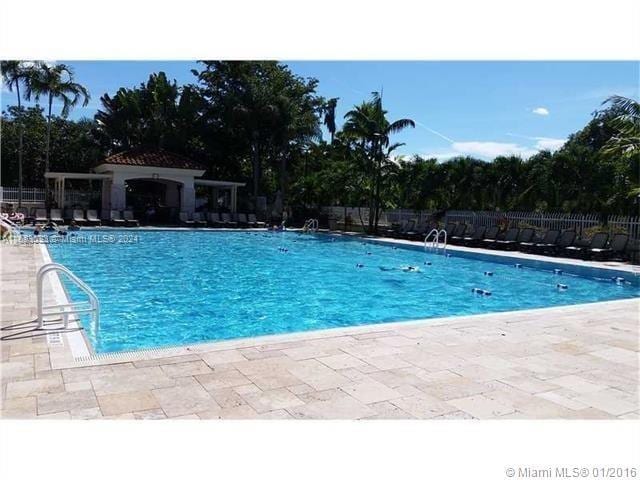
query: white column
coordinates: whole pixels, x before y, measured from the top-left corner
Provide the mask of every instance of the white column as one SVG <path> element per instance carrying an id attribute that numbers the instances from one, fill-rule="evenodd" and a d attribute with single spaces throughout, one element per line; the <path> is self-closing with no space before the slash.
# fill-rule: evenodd
<path id="1" fill-rule="evenodd" d="M 186 213 L 191 214 L 195 211 L 195 191 L 193 179 L 184 179 L 182 187 L 180 190 L 181 196 L 181 211 Z"/>
<path id="2" fill-rule="evenodd" d="M 114 177 L 111 184 L 110 192 L 111 208 L 113 210 L 126 210 L 126 194 L 125 183 L 124 179 Z"/>
<path id="3" fill-rule="evenodd" d="M 230 209 L 232 213 L 235 213 L 237 209 L 237 185 L 236 187 L 235 185 L 231 187 L 231 204 Z"/>
<path id="4" fill-rule="evenodd" d="M 60 179 L 59 189 L 59 193 L 60 197 L 58 203 L 59 207 L 64 215 L 65 201 L 65 179 L 64 177 Z"/>
<path id="5" fill-rule="evenodd" d="M 103 179 L 101 187 L 101 215 L 102 219 L 110 219 L 111 201 L 111 189 L 112 179 Z"/>

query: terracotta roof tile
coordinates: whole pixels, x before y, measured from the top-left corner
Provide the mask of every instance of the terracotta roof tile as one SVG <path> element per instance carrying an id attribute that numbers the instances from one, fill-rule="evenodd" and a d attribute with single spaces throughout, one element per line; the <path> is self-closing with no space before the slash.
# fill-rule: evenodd
<path id="1" fill-rule="evenodd" d="M 168 168 L 177 168 L 202 170 L 206 168 L 204 165 L 185 156 L 162 150 L 148 150 L 130 150 L 112 155 L 108 157 L 100 163 L 107 164 L 140 166 L 150 166 Z"/>

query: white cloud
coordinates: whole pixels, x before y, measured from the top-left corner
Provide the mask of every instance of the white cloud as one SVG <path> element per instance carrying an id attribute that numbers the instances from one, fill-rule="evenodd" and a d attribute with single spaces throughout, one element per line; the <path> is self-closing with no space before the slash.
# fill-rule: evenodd
<path id="1" fill-rule="evenodd" d="M 531 112 L 537 115 L 546 116 L 550 115 L 549 114 L 549 110 L 547 108 L 543 107 L 538 107 L 534 109 Z"/>
<path id="2" fill-rule="evenodd" d="M 555 151 L 559 149 L 566 143 L 566 139 L 560 139 L 544 137 L 535 137 L 536 141 L 537 140 L 535 148 L 539 150 L 544 150 Z"/>
<path id="3" fill-rule="evenodd" d="M 517 143 L 484 141 L 452 142 L 451 148 L 427 151 L 420 154 L 423 158 L 435 158 L 440 161 L 444 161 L 457 156 L 463 156 L 467 155 L 472 156 L 486 160 L 492 160 L 498 156 L 519 156 L 524 159 L 528 158 L 543 150 L 555 151 L 562 147 L 567 139 L 561 139 L 545 137 L 523 137 L 535 141 L 535 144 L 531 146 L 524 145 Z"/>
<path id="4" fill-rule="evenodd" d="M 495 142 L 488 142 L 473 141 L 469 142 L 453 142 L 452 147 L 458 154 L 469 155 L 475 155 L 487 158 L 492 159 L 498 156 L 504 156 L 515 155 L 527 158 L 537 153 L 537 150 L 532 148 L 513 143 Z"/>

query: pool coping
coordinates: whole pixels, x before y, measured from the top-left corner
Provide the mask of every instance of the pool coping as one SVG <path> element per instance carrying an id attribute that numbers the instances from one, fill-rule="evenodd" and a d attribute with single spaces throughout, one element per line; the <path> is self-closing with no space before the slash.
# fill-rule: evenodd
<path id="1" fill-rule="evenodd" d="M 521 310 L 515 310 L 459 316 L 437 317 L 407 320 L 396 320 L 389 322 L 267 335 L 180 345 L 155 347 L 130 351 L 96 353 L 86 335 L 79 319 L 72 316 L 70 320 L 72 331 L 52 330 L 47 341 L 58 341 L 56 337 L 61 334 L 66 339 L 64 352 L 51 357 L 51 364 L 53 369 L 93 366 L 163 358 L 207 352 L 249 347 L 275 343 L 287 343 L 297 341 L 384 331 L 402 326 L 413 326 L 438 325 L 498 318 L 510 315 L 523 318 L 513 321 L 525 321 L 527 316 L 534 316 L 544 313 L 578 313 L 582 310 L 597 306 L 618 305 L 628 303 L 640 309 L 640 298 L 632 298 Z M 537 255 L 454 246 L 447 246 L 448 249 L 490 256 L 494 256 L 602 269 L 640 275 L 640 267 L 627 264 L 611 263 L 603 265 L 597 262 L 583 261 L 576 263 L 575 259 L 553 258 Z M 422 242 L 329 231 L 319 233 L 361 239 L 377 243 L 421 247 Z M 58 276 L 49 275 L 49 284 L 53 292 L 53 299 L 57 304 L 70 302 L 68 294 Z M 237 229 L 169 227 L 165 228 L 147 228 L 146 231 L 266 231 L 262 229 Z M 42 263 L 52 262 L 46 243 L 39 243 Z"/>

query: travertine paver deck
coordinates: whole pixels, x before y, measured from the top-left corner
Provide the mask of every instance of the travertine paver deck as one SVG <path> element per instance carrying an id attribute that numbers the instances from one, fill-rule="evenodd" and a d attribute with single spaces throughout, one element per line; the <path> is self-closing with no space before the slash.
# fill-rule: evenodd
<path id="1" fill-rule="evenodd" d="M 1 351 L 2 397 L 1 414 L 3 418 L 58 418 L 85 419 L 108 418 L 149 419 L 180 418 L 256 418 L 399 419 L 544 418 L 585 419 L 638 418 L 639 300 L 630 300 L 544 310 L 477 316 L 444 321 L 398 323 L 212 344 L 157 353 L 148 357 L 127 356 L 75 362 L 64 334 L 63 345 L 48 344 L 47 337 L 33 330 L 35 314 L 35 274 L 42 257 L 36 246 L 0 246 L 2 265 L 2 332 Z"/>

